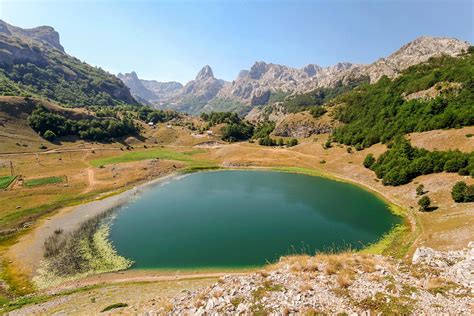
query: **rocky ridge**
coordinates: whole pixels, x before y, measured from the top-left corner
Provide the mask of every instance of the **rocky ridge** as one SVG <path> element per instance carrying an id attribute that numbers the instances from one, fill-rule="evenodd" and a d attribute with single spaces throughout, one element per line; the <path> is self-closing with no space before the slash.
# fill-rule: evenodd
<path id="1" fill-rule="evenodd" d="M 60 42 L 59 33 L 49 26 L 41 26 L 30 29 L 24 29 L 8 24 L 0 19 L 0 69 L 5 77 L 17 84 L 21 84 L 28 93 L 35 93 L 61 103 L 73 106 L 80 106 L 102 104 L 110 105 L 120 103 L 137 104 L 136 100 L 131 96 L 129 89 L 116 77 L 98 67 L 93 67 L 66 53 Z M 15 67 L 22 67 L 21 76 L 11 70 Z M 37 75 L 41 72 L 41 77 Z"/>
<path id="2" fill-rule="evenodd" d="M 353 78 L 363 76 L 369 76 L 371 84 L 377 81 L 383 76 L 393 78 L 399 75 L 401 71 L 411 66 L 426 62 L 429 58 L 439 56 L 443 54 L 454 56 L 458 55 L 466 51 L 470 45 L 468 42 L 463 41 L 453 38 L 436 37 L 422 36 L 406 44 L 386 58 L 382 58 L 371 64 L 367 65 L 362 65 L 356 66 L 340 74 L 336 80 L 348 80 L 348 78 Z M 323 82 L 323 86 L 329 84 Z"/>
<path id="3" fill-rule="evenodd" d="M 7 37 L 14 37 L 20 39 L 25 42 L 30 43 L 34 42 L 43 44 L 56 49 L 64 53 L 64 49 L 60 43 L 60 39 L 59 34 L 53 27 L 49 26 L 41 26 L 29 29 L 24 29 L 11 25 L 7 23 L 0 19 L 0 35 Z"/>
<path id="4" fill-rule="evenodd" d="M 375 313 L 413 315 L 437 315 L 441 314 L 466 315 L 473 312 L 472 297 L 474 293 L 474 241 L 465 250 L 441 252 L 425 247 L 419 248 L 415 253 L 411 263 L 378 255 L 357 254 L 351 253 L 332 255 L 318 254 L 314 257 L 304 256 L 282 258 L 280 262 L 260 272 L 241 276 L 225 276 L 212 286 L 196 291 L 186 291 L 165 305 L 151 308 L 146 312 L 151 315 L 164 313 L 174 315 L 203 315 L 232 314 L 245 315 L 264 313 L 279 315 L 310 313 L 346 314 L 355 315 Z"/>
<path id="5" fill-rule="evenodd" d="M 466 51 L 470 44 L 453 38 L 431 37 L 425 36 L 408 43 L 386 58 L 382 58 L 371 64 L 366 65 L 343 62 L 325 68 L 315 64 L 309 64 L 301 68 L 294 68 L 283 65 L 268 63 L 261 61 L 255 62 L 250 69 L 240 71 L 236 79 L 229 83 L 215 78 L 210 67 L 206 66 L 200 71 L 195 80 L 189 81 L 180 91 L 173 91 L 172 95 L 168 95 L 173 107 L 186 109 L 189 104 L 201 103 L 197 110 L 205 108 L 204 104 L 210 101 L 233 100 L 240 103 L 250 111 L 258 105 L 264 105 L 268 103 L 273 93 L 283 93 L 287 95 L 307 92 L 319 87 L 331 87 L 342 82 L 344 84 L 366 76 L 372 83 L 377 81 L 383 76 L 393 78 L 399 75 L 401 71 L 409 67 L 426 61 L 430 58 L 444 54 L 454 56 Z"/>

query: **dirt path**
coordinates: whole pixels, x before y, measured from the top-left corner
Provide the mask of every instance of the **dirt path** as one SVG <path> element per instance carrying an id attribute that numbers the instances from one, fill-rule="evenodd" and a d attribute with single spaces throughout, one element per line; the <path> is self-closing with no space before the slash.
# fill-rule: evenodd
<path id="1" fill-rule="evenodd" d="M 129 270 L 118 272 L 108 273 L 96 275 L 65 283 L 47 290 L 48 294 L 58 293 L 63 291 L 102 284 L 121 284 L 126 283 L 153 282 L 174 281 L 198 279 L 216 279 L 226 275 L 243 275 L 255 270 L 250 270 L 246 269 L 239 272 L 229 270 L 225 270 L 213 272 L 182 272 L 178 271 L 174 272 L 165 272 L 157 270 Z"/>

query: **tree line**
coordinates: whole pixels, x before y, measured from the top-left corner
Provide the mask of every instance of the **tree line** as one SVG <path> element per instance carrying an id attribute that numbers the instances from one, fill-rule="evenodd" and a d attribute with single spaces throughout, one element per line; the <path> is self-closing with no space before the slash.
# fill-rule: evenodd
<path id="1" fill-rule="evenodd" d="M 120 119 L 114 118 L 87 118 L 74 120 L 68 118 L 61 114 L 52 112 L 40 105 L 32 112 L 28 119 L 29 124 L 39 135 L 48 140 L 53 141 L 59 137 L 71 135 L 84 139 L 96 141 L 109 141 L 115 138 L 139 133 L 138 127 L 134 124 L 133 119 L 126 116 Z"/>
<path id="2" fill-rule="evenodd" d="M 394 141 L 390 143 L 390 148 L 376 159 L 372 154 L 368 154 L 363 163 L 365 167 L 370 169 L 375 172 L 376 176 L 381 179 L 384 185 L 396 186 L 408 183 L 417 176 L 442 172 L 455 172 L 461 175 L 470 175 L 474 178 L 474 152 L 468 153 L 464 153 L 457 150 L 451 151 L 429 151 L 424 149 L 412 147 L 410 143 L 403 137 L 397 137 Z"/>

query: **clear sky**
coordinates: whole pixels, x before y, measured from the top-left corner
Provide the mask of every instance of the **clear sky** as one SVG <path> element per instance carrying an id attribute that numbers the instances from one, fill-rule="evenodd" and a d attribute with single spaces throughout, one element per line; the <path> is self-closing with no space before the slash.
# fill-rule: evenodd
<path id="1" fill-rule="evenodd" d="M 58 0 L 0 0 L 0 18 L 11 24 L 26 28 L 42 25 L 52 25 L 60 34 L 62 44 L 68 53 L 93 65 L 99 66 L 113 73 L 136 71 L 141 78 L 185 82 L 194 78 L 203 65 L 209 64 L 218 78 L 233 80 L 241 69 L 248 69 L 256 61 L 260 60 L 297 67 L 312 63 L 326 66 L 342 61 L 358 63 L 369 63 L 389 54 L 404 44 L 422 35 L 455 37 L 473 43 L 473 0 L 400 0 L 390 1 L 378 0 L 366 1 L 344 0 L 335 1 L 261 0 L 248 1 L 216 0 L 193 1 L 171 0 L 166 1 Z"/>

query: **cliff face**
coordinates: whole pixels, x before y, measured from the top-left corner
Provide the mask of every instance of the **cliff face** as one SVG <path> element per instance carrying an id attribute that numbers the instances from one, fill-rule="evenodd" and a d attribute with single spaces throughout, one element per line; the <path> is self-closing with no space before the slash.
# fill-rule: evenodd
<path id="1" fill-rule="evenodd" d="M 115 76 L 97 67 L 93 67 L 67 54 L 60 43 L 59 34 L 51 26 L 42 26 L 30 29 L 24 29 L 10 25 L 0 19 L 0 68 L 8 79 L 21 84 L 27 92 L 49 98 L 61 103 L 73 106 L 106 105 L 113 105 L 121 103 L 135 104 L 137 103 L 131 95 L 129 89 Z M 21 75 L 17 71 L 13 69 L 21 69 Z"/>

